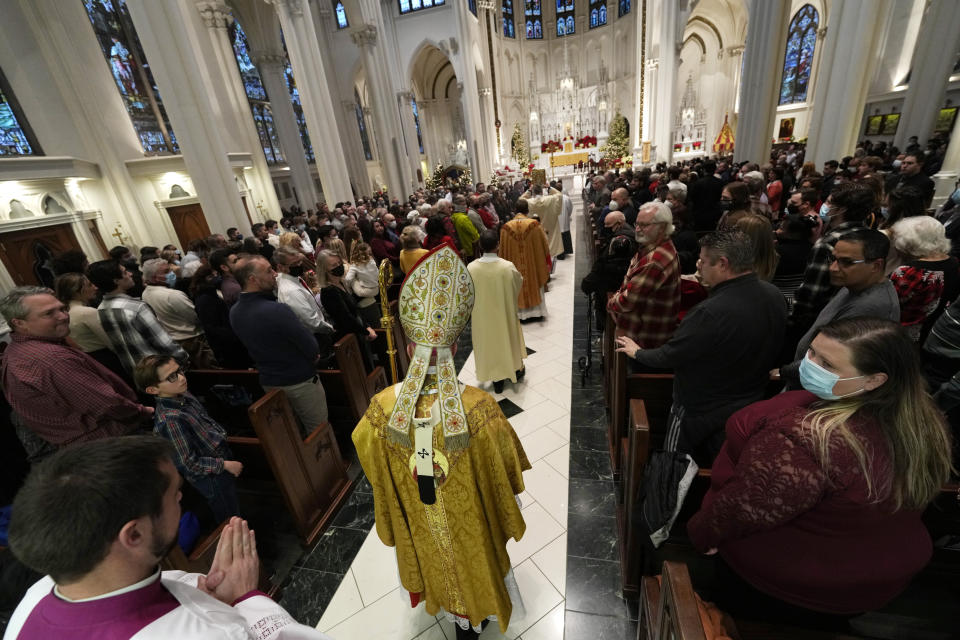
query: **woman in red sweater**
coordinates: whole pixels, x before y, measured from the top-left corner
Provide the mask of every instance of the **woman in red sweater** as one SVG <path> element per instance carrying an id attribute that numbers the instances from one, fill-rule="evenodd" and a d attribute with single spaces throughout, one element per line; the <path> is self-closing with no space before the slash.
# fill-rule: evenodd
<path id="1" fill-rule="evenodd" d="M 688 536 L 699 550 L 720 555 L 718 574 L 727 578 L 718 591 L 718 603 L 731 613 L 801 625 L 842 628 L 850 616 L 881 607 L 900 593 L 931 557 L 932 543 L 920 517 L 923 510 L 933 499 L 950 474 L 950 441 L 942 417 L 926 391 L 916 350 L 900 325 L 888 321 L 862 317 L 836 321 L 824 326 L 814 339 L 799 371 L 805 391 L 788 392 L 744 408 L 727 420 L 727 439 L 712 468 L 711 486 L 698 513 L 688 522 Z"/>

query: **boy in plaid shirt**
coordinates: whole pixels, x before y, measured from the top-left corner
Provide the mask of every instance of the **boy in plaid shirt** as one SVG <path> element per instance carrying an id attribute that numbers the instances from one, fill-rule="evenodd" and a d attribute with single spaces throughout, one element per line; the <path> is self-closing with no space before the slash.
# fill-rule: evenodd
<path id="1" fill-rule="evenodd" d="M 226 442 L 227 435 L 223 427 L 211 418 L 200 402 L 187 391 L 187 380 L 178 360 L 166 355 L 150 355 L 141 359 L 135 368 L 134 377 L 137 387 L 156 398 L 156 408 L 154 416 L 154 432 L 170 441 L 174 446 L 176 453 L 175 464 L 185 479 L 205 497 L 218 523 L 239 514 L 234 478 L 241 473 L 243 466 L 239 461 L 230 459 L 232 454 Z"/>

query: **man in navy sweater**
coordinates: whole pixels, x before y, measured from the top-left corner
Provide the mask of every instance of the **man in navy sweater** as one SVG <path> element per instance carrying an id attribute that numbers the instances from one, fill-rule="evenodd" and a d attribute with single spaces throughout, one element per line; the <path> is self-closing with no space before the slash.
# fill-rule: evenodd
<path id="1" fill-rule="evenodd" d="M 230 309 L 230 322 L 233 330 L 247 349 L 259 372 L 261 384 L 265 390 L 283 389 L 306 436 L 327 420 L 328 414 L 325 392 L 316 371 L 316 363 L 319 357 L 318 345 L 312 334 L 300 322 L 292 310 L 276 300 L 277 274 L 266 259 L 261 256 L 246 256 L 239 259 L 232 272 L 243 289 L 239 299 Z"/>

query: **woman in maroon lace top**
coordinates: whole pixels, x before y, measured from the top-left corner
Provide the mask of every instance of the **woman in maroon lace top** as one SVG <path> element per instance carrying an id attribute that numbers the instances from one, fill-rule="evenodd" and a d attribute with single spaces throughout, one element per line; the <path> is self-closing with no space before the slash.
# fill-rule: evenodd
<path id="1" fill-rule="evenodd" d="M 925 389 L 916 349 L 901 327 L 889 321 L 860 317 L 825 324 L 813 341 L 799 372 L 806 391 L 789 392 L 744 408 L 727 420 L 726 441 L 712 468 L 711 486 L 698 513 L 688 523 L 688 533 L 696 548 L 722 557 L 719 574 L 729 569 L 732 588 L 722 585 L 719 604 L 733 614 L 774 617 L 800 623 L 830 614 L 845 616 L 879 608 L 899 594 L 932 556 L 931 540 L 919 516 L 950 476 L 950 441 L 942 418 Z"/>

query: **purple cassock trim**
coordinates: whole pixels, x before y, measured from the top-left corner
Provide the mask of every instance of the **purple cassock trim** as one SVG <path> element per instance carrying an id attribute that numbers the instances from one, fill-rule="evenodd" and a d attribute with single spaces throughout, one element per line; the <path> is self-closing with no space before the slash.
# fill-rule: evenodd
<path id="1" fill-rule="evenodd" d="M 52 591 L 39 602 L 30 613 L 19 635 L 20 638 L 50 638 L 78 640 L 127 640 L 151 623 L 177 608 L 181 605 L 166 589 L 159 579 L 140 589 L 112 597 L 85 602 L 68 602 L 55 596 Z"/>

